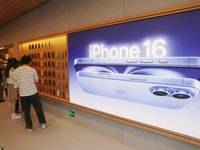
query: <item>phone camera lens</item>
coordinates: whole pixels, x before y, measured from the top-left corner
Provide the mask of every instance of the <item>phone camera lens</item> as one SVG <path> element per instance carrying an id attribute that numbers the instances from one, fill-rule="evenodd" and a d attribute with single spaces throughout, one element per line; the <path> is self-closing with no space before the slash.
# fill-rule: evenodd
<path id="1" fill-rule="evenodd" d="M 169 94 L 167 89 L 163 88 L 154 88 L 153 90 L 152 88 L 152 92 L 154 95 L 161 96 L 165 96 Z"/>
<path id="2" fill-rule="evenodd" d="M 187 99 L 193 96 L 189 93 L 185 91 L 178 91 L 173 93 L 172 92 L 172 96 L 175 98 L 182 99 Z"/>

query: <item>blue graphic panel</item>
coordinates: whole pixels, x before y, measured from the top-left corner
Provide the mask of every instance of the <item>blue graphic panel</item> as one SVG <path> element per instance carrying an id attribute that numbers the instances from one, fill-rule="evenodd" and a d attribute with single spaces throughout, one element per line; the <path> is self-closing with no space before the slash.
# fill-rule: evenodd
<path id="1" fill-rule="evenodd" d="M 200 118 L 197 116 L 200 112 L 200 80 L 200 54 L 199 50 L 200 46 L 200 10 L 193 10 L 185 12 L 141 20 L 119 24 L 72 33 L 68 34 L 69 62 L 70 102 L 90 108 L 151 125 L 200 139 L 200 133 L 197 128 L 200 126 Z"/>

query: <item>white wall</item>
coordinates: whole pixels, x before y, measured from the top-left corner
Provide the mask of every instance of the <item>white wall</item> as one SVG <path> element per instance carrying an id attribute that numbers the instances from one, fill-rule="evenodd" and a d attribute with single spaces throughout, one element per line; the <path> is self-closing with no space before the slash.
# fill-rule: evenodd
<path id="1" fill-rule="evenodd" d="M 0 27 L 0 46 L 13 43 L 15 51 L 14 55 L 18 58 L 18 42 L 62 31 L 74 28 L 92 24 L 124 17 L 147 12 L 180 5 L 200 1 L 198 0 L 48 0 L 50 1 L 39 7 L 34 9 L 10 22 Z M 45 110 L 49 111 L 57 115 L 80 125 L 91 130 L 96 132 L 134 148 L 138 150 L 199 150 L 200 148 L 196 146 L 161 135 L 140 129 L 98 116 L 76 109 L 42 98 Z M 71 110 L 75 111 L 75 118 L 70 118 L 67 114 L 67 110 Z"/>

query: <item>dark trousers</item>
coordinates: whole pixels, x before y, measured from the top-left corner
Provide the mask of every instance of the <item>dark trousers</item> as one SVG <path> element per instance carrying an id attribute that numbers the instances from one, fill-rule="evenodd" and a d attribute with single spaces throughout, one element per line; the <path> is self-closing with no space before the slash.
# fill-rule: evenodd
<path id="1" fill-rule="evenodd" d="M 0 80 L 0 100 L 3 100 L 3 86 L 1 86 L 2 82 L 2 80 Z"/>
<path id="2" fill-rule="evenodd" d="M 16 107 L 15 111 L 18 112 L 19 108 L 19 100 L 17 100 L 16 102 L 16 106 L 15 109 Z"/>
<path id="3" fill-rule="evenodd" d="M 42 106 L 39 95 L 38 94 L 38 93 L 35 94 L 31 96 L 23 97 L 21 97 L 21 101 L 22 109 L 24 113 L 24 117 L 26 125 L 27 128 L 31 129 L 33 126 L 33 125 L 30 112 L 31 106 L 31 105 L 33 106 L 35 110 L 40 124 L 46 123 L 46 122 Z"/>

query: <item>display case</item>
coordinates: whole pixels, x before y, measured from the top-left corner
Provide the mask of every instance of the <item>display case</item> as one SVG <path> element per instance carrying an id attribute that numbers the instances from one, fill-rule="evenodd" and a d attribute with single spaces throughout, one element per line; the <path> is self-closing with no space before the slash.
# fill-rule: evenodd
<path id="1" fill-rule="evenodd" d="M 66 39 L 66 35 L 61 36 L 51 37 L 50 37 L 33 40 L 20 43 L 19 47 L 21 54 L 20 53 L 21 56 L 26 55 L 30 55 L 32 59 L 32 61 L 31 66 L 37 70 L 39 78 L 39 82 L 37 84 L 38 91 L 40 95 L 54 98 L 59 101 L 69 102 L 68 101 L 68 71 L 67 52 Z"/>

